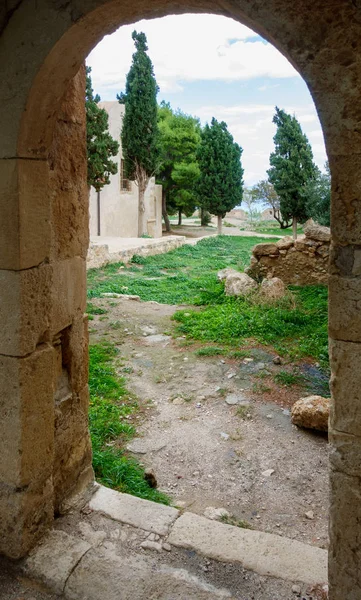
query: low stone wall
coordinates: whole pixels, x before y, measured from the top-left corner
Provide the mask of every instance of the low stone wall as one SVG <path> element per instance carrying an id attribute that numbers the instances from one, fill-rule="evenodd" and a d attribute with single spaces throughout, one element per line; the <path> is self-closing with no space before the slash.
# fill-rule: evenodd
<path id="1" fill-rule="evenodd" d="M 87 269 L 94 268 L 98 268 L 107 264 L 118 262 L 129 263 L 134 255 L 139 255 L 145 257 L 158 254 L 165 253 L 180 247 L 185 243 L 185 236 L 168 236 L 168 237 L 157 239 L 139 239 L 135 240 L 133 245 L 129 243 L 129 239 L 124 239 L 124 248 L 120 242 L 118 249 L 112 248 L 110 249 L 108 244 L 90 243 L 87 258 Z"/>
<path id="2" fill-rule="evenodd" d="M 268 277 L 277 277 L 287 284 L 305 285 L 314 284 L 327 284 L 330 246 L 330 228 L 319 226 L 312 222 L 307 224 L 304 230 L 305 234 L 301 236 L 295 241 L 288 236 L 275 243 L 267 243 L 259 244 L 254 247 L 250 266 L 246 271 L 250 276 L 258 280 Z"/>

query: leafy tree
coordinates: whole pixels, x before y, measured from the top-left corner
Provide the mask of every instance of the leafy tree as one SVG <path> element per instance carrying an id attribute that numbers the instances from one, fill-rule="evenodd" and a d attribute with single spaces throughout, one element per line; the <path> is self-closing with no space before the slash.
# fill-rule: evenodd
<path id="1" fill-rule="evenodd" d="M 195 185 L 199 175 L 199 169 L 196 157 L 196 152 L 200 142 L 200 125 L 198 119 L 179 111 L 173 112 L 169 103 L 162 102 L 158 111 L 159 141 L 159 158 L 160 166 L 158 171 L 157 182 L 162 184 L 163 193 L 162 212 L 167 231 L 171 231 L 168 214 L 173 214 L 178 211 L 180 225 L 182 212 L 188 216 L 192 215 L 196 207 L 197 197 L 195 191 Z"/>
<path id="2" fill-rule="evenodd" d="M 310 181 L 306 188 L 307 200 L 307 204 L 310 217 L 311 217 L 321 225 L 330 226 L 330 214 L 331 192 L 331 176 L 328 162 L 325 163 L 325 173 L 323 173 L 317 168 L 315 179 Z"/>
<path id="3" fill-rule="evenodd" d="M 241 203 L 243 192 L 243 169 L 240 162 L 242 150 L 238 144 L 234 142 L 232 135 L 229 133 L 225 122 L 219 122 L 212 117 L 211 125 L 206 124 L 201 136 L 201 144 L 197 154 L 200 168 L 200 175 L 197 187 L 201 206 L 218 217 L 218 233 L 222 233 L 222 219 L 226 213 Z"/>
<path id="4" fill-rule="evenodd" d="M 273 185 L 280 199 L 280 211 L 285 220 L 292 220 L 294 238 L 297 238 L 297 221 L 304 222 L 309 216 L 307 204 L 306 186 L 315 176 L 315 167 L 311 147 L 296 118 L 277 107 L 272 121 L 278 126 L 274 138 L 275 150 L 270 156 L 270 168 L 268 172 L 269 180 Z"/>
<path id="5" fill-rule="evenodd" d="M 157 154 L 158 131 L 157 120 L 157 103 L 156 98 L 158 90 L 152 63 L 147 53 L 148 48 L 145 34 L 133 31 L 132 36 L 136 50 L 132 58 L 132 64 L 127 76 L 125 93 L 117 95 L 118 101 L 126 106 L 121 136 L 125 175 L 129 179 L 134 180 L 138 186 L 138 235 L 141 236 L 147 233 L 146 229 L 144 196 L 149 180 L 155 173 L 158 159 Z"/>
<path id="6" fill-rule="evenodd" d="M 292 220 L 288 219 L 284 219 L 281 213 L 280 208 L 280 199 L 272 183 L 266 180 L 262 180 L 253 186 L 252 191 L 253 195 L 257 201 L 262 203 L 265 207 L 269 207 L 272 209 L 273 217 L 277 220 L 280 225 L 280 229 L 286 229 L 292 225 Z"/>
<path id="7" fill-rule="evenodd" d="M 99 95 L 94 95 L 92 87 L 92 83 L 90 73 L 92 68 L 86 67 L 86 97 L 85 101 L 86 113 L 87 151 L 88 175 L 88 185 L 93 186 L 98 193 L 106 185 L 110 183 L 110 175 L 117 173 L 117 164 L 111 160 L 111 156 L 116 156 L 119 150 L 119 143 L 113 139 L 108 130 L 108 115 L 106 111 L 98 106 L 100 99 Z"/>
<path id="8" fill-rule="evenodd" d="M 243 203 L 246 205 L 249 218 L 252 223 L 253 220 L 259 212 L 257 209 L 257 201 L 258 201 L 253 189 L 245 188 L 244 187 L 243 194 Z"/>

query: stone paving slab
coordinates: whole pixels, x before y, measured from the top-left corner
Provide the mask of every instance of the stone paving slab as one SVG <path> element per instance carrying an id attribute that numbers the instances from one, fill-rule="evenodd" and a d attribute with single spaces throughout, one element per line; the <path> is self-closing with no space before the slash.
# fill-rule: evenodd
<path id="1" fill-rule="evenodd" d="M 147 531 L 156 533 L 160 535 L 166 535 L 171 525 L 179 515 L 179 511 L 174 508 L 118 492 L 102 486 L 100 486 L 90 501 L 89 506 L 92 510 L 97 511 L 113 519 Z"/>
<path id="2" fill-rule="evenodd" d="M 65 596 L 67 600 L 183 600 L 217 600 L 221 598 L 231 598 L 231 594 L 227 590 L 219 589 L 192 575 L 184 569 L 177 569 L 161 564 L 155 568 L 152 562 L 140 556 L 120 556 L 110 549 L 101 548 L 91 551 L 87 554 L 70 576 L 65 589 Z"/>
<path id="3" fill-rule="evenodd" d="M 67 580 L 73 570 L 84 555 L 92 546 L 85 541 L 74 537 L 62 531 L 53 530 L 47 534 L 29 555 L 25 562 L 24 569 L 25 573 L 47 585 L 53 591 L 58 594 L 62 594 Z"/>
<path id="4" fill-rule="evenodd" d="M 168 538 L 169 543 L 182 548 L 194 550 L 208 557 L 216 560 L 241 563 L 243 567 L 264 575 L 310 584 L 322 583 L 327 582 L 327 551 L 298 541 L 283 537 L 258 531 L 243 529 L 207 519 L 192 513 L 186 512 L 176 521 Z"/>

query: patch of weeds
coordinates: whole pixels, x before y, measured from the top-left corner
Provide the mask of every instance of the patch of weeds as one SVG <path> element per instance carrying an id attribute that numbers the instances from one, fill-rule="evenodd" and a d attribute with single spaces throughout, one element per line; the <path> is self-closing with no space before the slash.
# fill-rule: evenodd
<path id="1" fill-rule="evenodd" d="M 286 386 L 299 385 L 303 383 L 305 383 L 304 377 L 299 374 L 295 373 L 291 373 L 287 371 L 283 370 L 280 370 L 274 377 L 274 381 L 279 384 L 282 385 Z"/>
<path id="2" fill-rule="evenodd" d="M 251 406 L 240 405 L 238 405 L 236 411 L 235 415 L 242 419 L 246 419 L 247 417 L 247 415 L 252 414 L 253 409 L 252 408 Z"/>
<path id="3" fill-rule="evenodd" d="M 252 525 L 250 524 L 246 521 L 241 519 L 239 519 L 231 515 L 222 515 L 220 520 L 224 523 L 230 525 L 245 529 L 253 529 Z"/>
<path id="4" fill-rule="evenodd" d="M 86 307 L 86 311 L 88 315 L 102 315 L 107 313 L 108 312 L 106 309 L 99 307 L 96 306 L 90 302 L 88 302 Z"/>
<path id="5" fill-rule="evenodd" d="M 150 487 L 144 478 L 144 470 L 136 460 L 127 456 L 123 449 L 118 446 L 119 442 L 130 439 L 135 433 L 135 427 L 126 420 L 137 411 L 137 403 L 126 390 L 124 378 L 117 376 L 113 362 L 117 355 L 117 348 L 112 344 L 104 342 L 90 346 L 89 351 L 89 374 L 90 408 L 89 412 L 90 430 L 93 452 L 93 467 L 97 480 L 108 487 L 143 498 L 170 505 L 170 500 L 168 496 Z"/>
<path id="6" fill-rule="evenodd" d="M 134 254 L 132 258 L 131 259 L 130 263 L 137 264 L 139 264 L 144 265 L 146 262 L 146 257 L 140 255 Z"/>
<path id="7" fill-rule="evenodd" d="M 271 388 L 263 383 L 259 383 L 257 382 L 252 385 L 252 391 L 257 394 L 261 394 L 270 392 L 271 390 Z"/>
<path id="8" fill-rule="evenodd" d="M 121 369 L 121 370 L 123 373 L 130 374 L 134 372 L 134 371 L 133 367 L 129 366 L 126 366 Z"/>
<path id="9" fill-rule="evenodd" d="M 232 359 L 242 359 L 250 356 L 249 352 L 248 352 L 245 350 L 234 350 L 236 351 L 231 350 L 228 354 L 228 357 Z"/>
<path id="10" fill-rule="evenodd" d="M 109 317 L 107 316 L 100 316 L 99 319 L 100 321 L 104 321 L 109 319 Z"/>
<path id="11" fill-rule="evenodd" d="M 229 389 L 227 388 L 220 388 L 218 391 L 218 393 L 221 397 L 225 397 L 229 392 Z"/>
<path id="12" fill-rule="evenodd" d="M 238 430 L 236 430 L 236 431 L 230 434 L 230 439 L 233 441 L 240 441 L 242 439 L 242 435 L 240 431 Z"/>
<path id="13" fill-rule="evenodd" d="M 109 328 L 115 330 L 120 329 L 122 327 L 122 323 L 119 321 L 116 321 L 109 323 Z"/>
<path id="14" fill-rule="evenodd" d="M 167 380 L 165 376 L 163 375 L 154 375 L 154 377 L 153 379 L 156 384 L 167 383 Z"/>
<path id="15" fill-rule="evenodd" d="M 195 354 L 199 356 L 207 356 L 205 357 L 212 356 L 222 356 L 226 354 L 227 354 L 227 350 L 226 350 L 222 348 L 216 347 L 210 346 L 212 347 L 204 347 L 199 349 L 195 351 Z"/>

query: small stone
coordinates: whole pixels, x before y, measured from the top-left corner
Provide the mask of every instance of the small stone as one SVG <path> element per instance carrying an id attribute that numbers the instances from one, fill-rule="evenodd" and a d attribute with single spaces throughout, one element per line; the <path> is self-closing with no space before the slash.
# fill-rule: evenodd
<path id="1" fill-rule="evenodd" d="M 266 416 L 267 419 L 271 419 L 274 417 L 270 414 L 269 414 L 267 415 Z"/>
<path id="2" fill-rule="evenodd" d="M 305 517 L 310 520 L 313 520 L 314 518 L 314 513 L 313 511 L 309 511 L 305 513 Z"/>
<path id="3" fill-rule="evenodd" d="M 199 401 L 197 404 L 196 402 L 196 407 L 199 408 L 203 407 L 202 406 L 202 405 Z"/>
<path id="4" fill-rule="evenodd" d="M 301 595 L 301 590 L 300 586 L 297 585 L 293 585 L 292 588 L 292 593 L 293 593 L 297 595 Z"/>
<path id="5" fill-rule="evenodd" d="M 293 405 L 291 413 L 291 422 L 295 425 L 306 428 L 314 429 L 322 431 L 328 431 L 328 423 L 330 408 L 330 399 L 315 395 L 311 395 L 300 399 Z"/>
<path id="6" fill-rule="evenodd" d="M 158 552 L 161 552 L 162 548 L 162 546 L 159 542 L 147 540 L 146 540 L 140 544 L 140 546 L 142 549 L 149 550 L 154 550 Z"/>
<path id="7" fill-rule="evenodd" d="M 245 364 L 253 362 L 255 360 L 252 358 L 244 358 L 243 363 L 245 363 Z"/>
<path id="8" fill-rule="evenodd" d="M 273 363 L 273 364 L 277 365 L 281 365 L 282 364 L 282 360 L 280 356 L 275 356 L 272 361 Z"/>
<path id="9" fill-rule="evenodd" d="M 175 397 L 177 398 L 173 399 L 172 403 L 175 405 L 181 405 L 185 403 L 184 399 L 180 397 Z"/>
<path id="10" fill-rule="evenodd" d="M 223 439 L 228 440 L 230 436 L 228 436 L 230 435 L 224 432 L 221 432 L 220 435 Z"/>
<path id="11" fill-rule="evenodd" d="M 164 543 L 163 543 L 162 547 L 165 551 L 170 552 L 171 552 L 172 548 L 170 544 L 166 542 Z"/>
<path id="12" fill-rule="evenodd" d="M 207 507 L 204 511 L 204 513 L 203 513 L 205 517 L 211 520 L 219 520 L 223 517 L 229 517 L 230 513 L 224 508 Z"/>
<path id="13" fill-rule="evenodd" d="M 262 471 L 262 476 L 266 477 L 270 477 L 275 471 L 274 469 L 268 469 L 263 472 Z"/>

